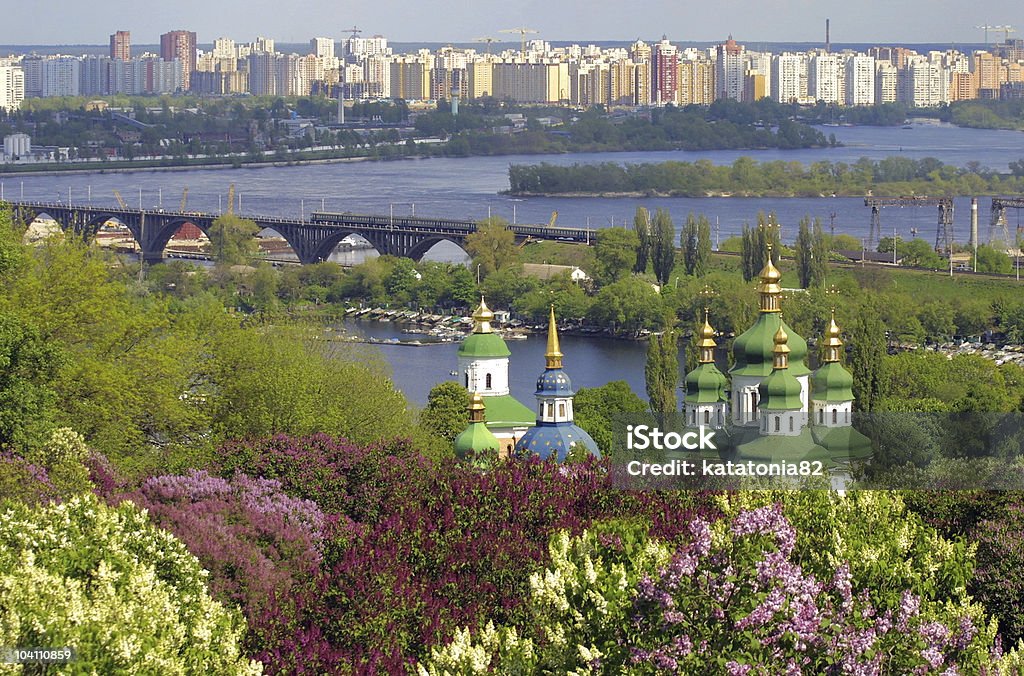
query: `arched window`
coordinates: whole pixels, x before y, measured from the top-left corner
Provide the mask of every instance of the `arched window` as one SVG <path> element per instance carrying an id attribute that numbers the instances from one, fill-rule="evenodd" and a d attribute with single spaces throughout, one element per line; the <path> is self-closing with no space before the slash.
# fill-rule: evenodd
<path id="1" fill-rule="evenodd" d="M 751 419 L 753 419 L 756 415 L 758 403 L 758 396 L 756 391 L 752 391 L 750 394 L 750 403 L 751 401 L 750 411 Z"/>
<path id="2" fill-rule="evenodd" d="M 792 432 L 794 431 L 794 418 L 790 416 L 789 421 L 789 431 Z"/>
<path id="3" fill-rule="evenodd" d="M 774 431 L 779 433 L 780 429 L 780 418 L 779 416 L 775 416 L 774 421 Z"/>
<path id="4" fill-rule="evenodd" d="M 559 402 L 558 407 L 558 413 L 559 417 L 563 418 L 566 417 L 565 403 L 563 402 Z"/>
<path id="5" fill-rule="evenodd" d="M 705 409 L 704 414 L 704 424 L 709 426 L 710 422 L 710 411 Z"/>
<path id="6" fill-rule="evenodd" d="M 490 390 L 492 387 L 492 374 L 488 373 L 487 373 L 485 377 L 485 389 Z"/>
<path id="7" fill-rule="evenodd" d="M 465 372 L 465 386 L 468 390 L 469 388 L 469 371 Z"/>
<path id="8" fill-rule="evenodd" d="M 837 409 L 833 409 L 832 414 L 832 422 L 833 424 L 837 424 L 838 420 L 838 411 Z"/>

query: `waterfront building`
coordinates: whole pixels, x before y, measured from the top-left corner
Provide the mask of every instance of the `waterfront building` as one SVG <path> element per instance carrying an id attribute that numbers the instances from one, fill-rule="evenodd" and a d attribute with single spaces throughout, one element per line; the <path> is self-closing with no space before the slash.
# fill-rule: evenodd
<path id="1" fill-rule="evenodd" d="M 633 98 L 636 105 L 643 106 L 651 103 L 651 64 L 652 52 L 650 46 L 639 40 L 631 45 L 629 53 L 631 60 L 637 65 L 635 77 Z"/>
<path id="2" fill-rule="evenodd" d="M 458 374 L 463 385 L 472 394 L 478 394 L 483 398 L 487 427 L 501 443 L 503 455 L 511 453 L 517 443 L 535 422 L 533 412 L 510 394 L 508 377 L 510 352 L 504 340 L 494 330 L 491 323 L 495 316 L 481 297 L 481 303 L 473 314 L 474 326 L 473 332 L 463 340 L 458 349 Z"/>
<path id="3" fill-rule="evenodd" d="M 999 99 L 999 90 L 1003 79 L 1001 77 L 1002 59 L 986 51 L 979 51 L 974 53 L 972 61 L 972 67 L 974 79 L 978 94 L 978 98 L 987 99 Z"/>
<path id="4" fill-rule="evenodd" d="M 716 100 L 728 98 L 738 101 L 742 101 L 744 97 L 745 79 L 746 70 L 745 47 L 736 43 L 731 34 L 726 42 L 716 47 L 715 74 Z"/>
<path id="5" fill-rule="evenodd" d="M 846 80 L 845 93 L 845 105 L 850 106 L 869 106 L 875 103 L 875 61 L 872 57 L 862 54 L 856 54 L 847 58 L 845 66 L 845 76 Z"/>
<path id="6" fill-rule="evenodd" d="M 390 97 L 407 100 L 429 100 L 431 96 L 431 65 L 429 60 L 420 55 L 394 57 L 390 64 Z"/>
<path id="7" fill-rule="evenodd" d="M 597 446 L 589 434 L 574 423 L 573 400 L 575 394 L 570 378 L 563 368 L 563 354 L 560 349 L 554 310 L 551 305 L 548 330 L 545 371 L 538 377 L 535 395 L 537 402 L 536 424 L 525 432 L 516 444 L 515 449 L 518 454 L 536 454 L 543 459 L 552 458 L 563 462 L 568 458 L 580 458 L 590 455 L 600 456 Z"/>
<path id="8" fill-rule="evenodd" d="M 176 30 L 161 35 L 161 57 L 165 62 L 178 61 L 182 75 L 180 79 L 182 89 L 188 91 L 190 84 L 191 73 L 195 70 L 196 60 L 196 32 Z"/>
<path id="9" fill-rule="evenodd" d="M 678 49 L 668 41 L 667 37 L 663 36 L 662 40 L 651 50 L 651 103 L 658 105 L 679 104 L 678 78 L 679 58 Z"/>
<path id="10" fill-rule="evenodd" d="M 814 101 L 823 101 L 830 104 L 844 104 L 845 74 L 842 55 L 836 54 L 817 53 L 810 59 L 808 75 L 808 95 Z"/>
<path id="11" fill-rule="evenodd" d="M 24 73 L 19 62 L 12 59 L 0 59 L 0 108 L 10 114 L 18 110 L 25 96 L 25 88 Z"/>
<path id="12" fill-rule="evenodd" d="M 876 61 L 875 94 L 875 104 L 892 103 L 898 101 L 899 72 L 896 67 L 888 61 Z"/>
<path id="13" fill-rule="evenodd" d="M 678 88 L 679 92 L 678 104 L 682 106 L 693 104 L 698 105 L 709 105 L 715 101 L 715 64 L 711 60 L 704 58 L 686 59 L 679 62 Z"/>
<path id="14" fill-rule="evenodd" d="M 782 103 L 800 103 L 808 101 L 808 67 L 806 55 L 802 53 L 792 53 L 786 52 L 772 57 L 772 76 L 770 86 L 772 100 Z"/>
<path id="15" fill-rule="evenodd" d="M 129 31 L 118 31 L 110 36 L 110 59 L 126 61 L 131 58 L 131 40 Z"/>

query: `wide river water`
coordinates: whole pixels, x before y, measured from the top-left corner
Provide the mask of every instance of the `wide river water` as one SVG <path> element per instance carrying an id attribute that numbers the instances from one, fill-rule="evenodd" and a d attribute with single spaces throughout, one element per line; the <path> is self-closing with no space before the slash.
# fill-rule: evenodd
<path id="1" fill-rule="evenodd" d="M 69 189 L 74 203 L 116 204 L 112 190 L 119 190 L 129 204 L 177 210 L 183 190 L 188 187 L 188 210 L 218 211 L 232 182 L 241 198 L 241 212 L 295 217 L 318 209 L 380 214 L 398 214 L 479 219 L 491 213 L 521 223 L 547 223 L 553 211 L 558 211 L 558 225 L 604 227 L 631 221 L 637 206 L 670 209 L 678 226 L 689 212 L 705 213 L 717 227 L 721 239 L 740 233 L 743 224 L 755 221 L 758 210 L 775 211 L 783 225 L 783 238 L 793 240 L 798 220 L 805 215 L 817 217 L 829 228 L 833 212 L 835 232 L 867 237 L 871 214 L 861 198 L 540 198 L 514 199 L 497 193 L 508 188 L 507 172 L 509 164 L 545 162 L 555 163 L 695 161 L 704 157 L 719 165 L 744 155 L 760 161 L 783 160 L 809 163 L 822 160 L 854 162 L 861 157 L 879 159 L 896 154 L 912 158 L 933 157 L 958 167 L 973 162 L 1004 172 L 1010 162 L 1024 159 L 1024 132 L 961 129 L 949 125 L 926 123 L 909 128 L 826 127 L 844 145 L 834 148 L 794 150 L 617 153 L 424 159 L 386 162 L 354 162 L 278 167 L 24 176 L 0 178 L 6 198 L 67 201 Z M 595 386 L 623 378 L 643 397 L 645 344 L 600 338 L 564 336 L 565 367 L 578 388 Z M 412 402 L 423 404 L 432 385 L 449 378 L 456 365 L 456 344 L 448 343 L 418 347 L 386 345 L 379 347 L 393 368 L 395 381 Z M 524 341 L 509 341 L 512 364 L 510 375 L 512 393 L 532 408 L 535 379 L 543 369 L 544 338 L 536 335 Z M 934 242 L 938 210 L 930 209 L 889 209 L 882 212 L 883 234 L 896 229 L 906 238 L 912 229 Z M 381 338 L 407 338 L 392 323 L 352 322 L 350 328 Z M 966 241 L 970 215 L 968 195 L 956 200 L 954 230 L 957 241 Z M 433 258 L 458 261 L 463 254 L 456 246 L 441 244 L 431 252 Z M 987 237 L 989 200 L 981 198 L 979 212 L 980 236 Z"/>

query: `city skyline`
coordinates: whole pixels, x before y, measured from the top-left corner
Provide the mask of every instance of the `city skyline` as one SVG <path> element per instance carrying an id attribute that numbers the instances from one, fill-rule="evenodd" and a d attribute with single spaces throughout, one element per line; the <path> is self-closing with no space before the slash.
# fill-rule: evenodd
<path id="1" fill-rule="evenodd" d="M 316 35 L 343 39 L 352 25 L 362 29 L 364 35 L 382 34 L 396 42 L 435 41 L 468 42 L 485 35 L 513 43 L 519 35 L 499 31 L 525 26 L 539 32 L 534 37 L 551 41 L 611 41 L 660 38 L 663 33 L 675 42 L 716 42 L 731 34 L 739 40 L 771 42 L 825 42 L 825 18 L 831 19 L 831 40 L 835 43 L 981 43 L 985 39 L 980 24 L 1024 26 L 1024 8 L 1017 2 L 995 0 L 986 4 L 983 15 L 950 0 L 894 4 L 877 0 L 854 4 L 837 1 L 785 0 L 767 3 L 753 0 L 733 0 L 729 11 L 711 15 L 673 3 L 661 2 L 647 4 L 643 13 L 635 12 L 630 5 L 599 0 L 588 3 L 543 4 L 534 0 L 517 7 L 488 0 L 452 9 L 452 4 L 429 0 L 411 4 L 386 0 L 343 10 L 325 0 L 310 0 L 298 12 L 280 13 L 280 4 L 263 1 L 222 0 L 212 3 L 188 0 L 151 6 L 143 13 L 126 0 L 109 0 L 69 6 L 56 0 L 45 0 L 9 8 L 0 35 L 0 44 L 19 45 L 103 44 L 115 30 L 130 30 L 135 44 L 158 44 L 160 35 L 172 30 L 196 31 L 200 44 L 221 36 L 244 38 L 263 34 L 282 42 L 303 42 Z M 61 16 L 59 24 L 40 22 L 38 16 Z M 1003 38 L 1002 31 L 989 31 L 989 41 Z"/>

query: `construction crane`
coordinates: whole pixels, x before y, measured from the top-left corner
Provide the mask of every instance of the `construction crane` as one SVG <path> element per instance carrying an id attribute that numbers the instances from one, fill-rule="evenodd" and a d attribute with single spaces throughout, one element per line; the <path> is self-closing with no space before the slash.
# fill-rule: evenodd
<path id="1" fill-rule="evenodd" d="M 538 34 L 537 30 L 524 27 L 517 28 L 500 30 L 501 33 L 518 33 L 521 37 L 521 54 L 525 57 L 526 53 L 525 46 L 525 36 L 528 34 Z"/>
<path id="2" fill-rule="evenodd" d="M 234 212 L 235 186 L 235 184 L 233 183 L 229 185 L 227 201 L 227 209 L 225 213 L 228 215 L 232 215 Z"/>
<path id="3" fill-rule="evenodd" d="M 343 29 L 343 32 L 347 32 L 350 33 L 350 39 L 354 39 L 357 38 L 359 34 L 363 32 L 363 31 L 355 26 L 351 28 L 347 29 Z"/>
<path id="4" fill-rule="evenodd" d="M 995 32 L 1000 31 L 1004 33 L 1004 44 L 1008 39 L 1009 33 L 1016 32 L 1016 29 L 1009 25 L 990 25 L 986 24 L 984 25 L 975 26 L 975 28 L 984 30 L 985 42 L 986 47 L 989 46 L 988 33 L 990 30 Z"/>
<path id="5" fill-rule="evenodd" d="M 183 195 L 180 203 L 179 212 L 185 212 L 186 206 L 187 205 L 188 187 L 186 186 L 183 190 Z"/>
<path id="6" fill-rule="evenodd" d="M 483 42 L 487 44 L 486 50 L 489 57 L 491 54 L 491 44 L 497 41 L 496 38 L 491 37 L 487 36 L 488 37 L 482 37 L 474 38 L 474 42 Z"/>
<path id="7" fill-rule="evenodd" d="M 122 210 L 127 210 L 128 208 L 127 204 L 118 190 L 114 188 L 113 193 L 118 202 L 119 205 Z"/>

